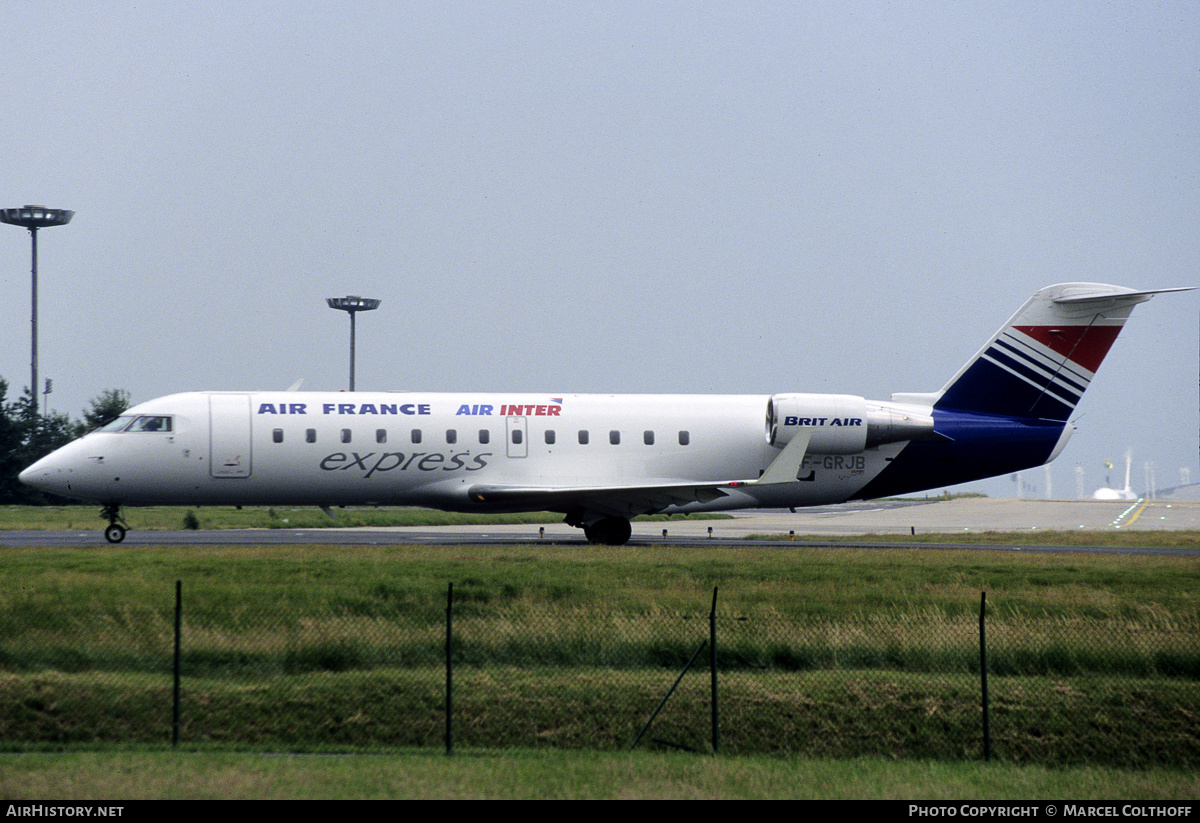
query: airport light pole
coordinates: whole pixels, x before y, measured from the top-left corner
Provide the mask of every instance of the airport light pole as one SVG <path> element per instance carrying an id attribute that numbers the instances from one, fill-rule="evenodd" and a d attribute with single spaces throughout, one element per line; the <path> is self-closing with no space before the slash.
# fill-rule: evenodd
<path id="1" fill-rule="evenodd" d="M 36 410 L 36 394 L 38 390 L 38 354 L 37 350 L 38 332 L 38 313 L 37 298 L 38 290 L 37 267 L 37 232 L 39 228 L 66 225 L 73 217 L 74 211 L 48 208 L 41 206 L 27 205 L 20 208 L 0 209 L 0 222 L 26 227 L 31 234 L 32 250 L 31 351 L 31 375 L 30 390 L 34 397 Z"/>
<path id="2" fill-rule="evenodd" d="M 381 304 L 381 299 L 364 298 L 359 296 L 349 296 L 342 298 L 327 298 L 327 304 L 331 308 L 349 312 L 351 322 L 350 347 L 349 391 L 355 391 L 355 357 L 356 335 L 355 316 L 357 312 L 374 310 Z"/>

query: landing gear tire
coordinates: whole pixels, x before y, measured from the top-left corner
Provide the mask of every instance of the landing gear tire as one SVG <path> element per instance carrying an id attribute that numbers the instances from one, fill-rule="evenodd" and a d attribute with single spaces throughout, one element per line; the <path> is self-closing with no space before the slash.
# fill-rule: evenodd
<path id="1" fill-rule="evenodd" d="M 119 503 L 111 503 L 104 506 L 101 512 L 102 516 L 108 519 L 109 525 L 105 528 L 104 533 L 106 540 L 110 543 L 119 543 L 123 541 L 126 535 L 127 530 L 126 526 L 121 524 L 122 519 L 120 515 L 120 507 Z"/>
<path id="2" fill-rule="evenodd" d="M 586 537 L 590 543 L 604 545 L 623 545 L 630 539 L 632 529 L 629 521 L 621 518 L 605 518 L 583 528 Z"/>

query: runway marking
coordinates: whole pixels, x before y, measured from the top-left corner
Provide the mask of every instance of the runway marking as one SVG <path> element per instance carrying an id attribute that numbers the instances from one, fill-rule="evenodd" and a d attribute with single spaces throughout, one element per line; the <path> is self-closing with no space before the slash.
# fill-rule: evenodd
<path id="1" fill-rule="evenodd" d="M 1132 511 L 1133 513 L 1129 520 L 1123 525 L 1127 527 L 1133 524 L 1141 515 L 1148 506 L 1150 501 L 1148 500 L 1139 500 L 1135 505 L 1131 506 L 1117 518 L 1113 525 L 1117 528 L 1121 527 L 1121 520 Z"/>

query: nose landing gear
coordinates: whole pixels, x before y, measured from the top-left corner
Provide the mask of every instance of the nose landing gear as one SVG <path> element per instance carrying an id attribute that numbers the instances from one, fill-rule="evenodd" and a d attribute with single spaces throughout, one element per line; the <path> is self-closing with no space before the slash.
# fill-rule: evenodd
<path id="1" fill-rule="evenodd" d="M 119 504 L 112 504 L 104 506 L 102 510 L 101 515 L 109 520 L 109 525 L 105 528 L 104 533 L 106 540 L 110 543 L 119 543 L 123 541 L 126 535 L 127 527 L 120 515 L 120 508 Z"/>

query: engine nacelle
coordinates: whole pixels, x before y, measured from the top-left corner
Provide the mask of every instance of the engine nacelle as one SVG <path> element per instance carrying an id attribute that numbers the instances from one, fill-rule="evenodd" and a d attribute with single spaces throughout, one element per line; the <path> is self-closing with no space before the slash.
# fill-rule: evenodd
<path id="1" fill-rule="evenodd" d="M 934 422 L 932 417 L 901 406 L 867 400 L 857 395 L 799 394 L 776 394 L 769 399 L 766 416 L 766 437 L 769 445 L 784 447 L 797 432 L 806 429 L 812 430 L 807 452 L 814 454 L 855 454 L 881 444 L 926 438 L 934 433 Z"/>

